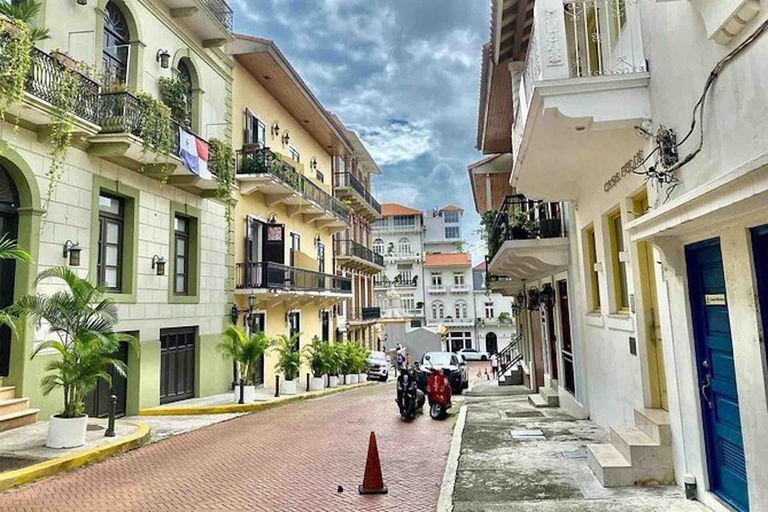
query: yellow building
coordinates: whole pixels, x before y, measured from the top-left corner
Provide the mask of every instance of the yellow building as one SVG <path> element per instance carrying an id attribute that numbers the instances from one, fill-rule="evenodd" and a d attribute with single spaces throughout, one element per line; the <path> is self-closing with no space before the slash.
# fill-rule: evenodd
<path id="1" fill-rule="evenodd" d="M 237 149 L 236 206 L 234 224 L 234 302 L 240 313 L 238 319 L 252 331 L 259 330 L 269 335 L 302 333 L 299 346 L 304 347 L 315 337 L 332 341 L 337 328 L 332 306 L 352 298 L 352 279 L 333 273 L 333 235 L 350 226 L 350 210 L 334 196 L 331 183 L 334 157 L 348 157 L 354 149 L 343 128 L 339 127 L 272 41 L 237 34 L 229 49 L 234 61 L 233 78 L 233 147 Z M 274 387 L 276 354 L 267 354 L 259 379 L 268 387 Z M 302 380 L 309 370 L 302 368 Z"/>

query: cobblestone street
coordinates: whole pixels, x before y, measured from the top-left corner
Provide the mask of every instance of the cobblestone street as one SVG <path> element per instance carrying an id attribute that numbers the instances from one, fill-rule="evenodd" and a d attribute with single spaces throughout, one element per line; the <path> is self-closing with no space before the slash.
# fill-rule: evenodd
<path id="1" fill-rule="evenodd" d="M 287 406 L 235 419 L 162 441 L 92 466 L 4 493 L 0 497 L 1 511 L 147 511 L 230 510 L 293 511 L 422 511 L 435 509 L 458 406 L 447 421 L 432 421 L 426 414 L 409 423 L 400 420 L 394 400 L 394 384 L 388 383 Z M 370 431 L 376 431 L 385 483 L 390 494 L 381 496 L 358 496 L 357 487 L 362 481 Z M 343 493 L 337 493 L 338 486 L 343 486 Z"/>

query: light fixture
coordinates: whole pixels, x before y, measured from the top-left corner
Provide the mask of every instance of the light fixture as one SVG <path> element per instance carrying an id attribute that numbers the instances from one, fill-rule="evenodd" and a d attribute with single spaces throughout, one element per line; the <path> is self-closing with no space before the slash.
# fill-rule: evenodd
<path id="1" fill-rule="evenodd" d="M 527 309 L 531 311 L 539 310 L 540 306 L 540 294 L 538 288 L 533 287 L 528 290 L 528 304 Z"/>
<path id="2" fill-rule="evenodd" d="M 267 222 L 270 224 L 275 224 L 277 220 L 277 214 L 273 212 L 271 212 L 268 217 Z"/>
<path id="3" fill-rule="evenodd" d="M 290 137 L 288 129 L 283 132 L 282 139 L 282 143 L 284 146 L 289 145 L 290 141 Z"/>
<path id="4" fill-rule="evenodd" d="M 256 303 L 256 298 L 254 294 L 250 294 L 248 298 L 248 304 L 249 312 L 251 312 L 254 310 Z"/>
<path id="5" fill-rule="evenodd" d="M 167 50 L 163 49 L 159 49 L 156 55 L 156 59 L 160 64 L 162 69 L 168 69 L 170 64 L 170 59 L 171 55 Z"/>
<path id="6" fill-rule="evenodd" d="M 319 233 L 315 235 L 314 242 L 316 247 L 320 244 L 322 240 L 320 235 Z"/>
<path id="7" fill-rule="evenodd" d="M 78 242 L 72 242 L 71 240 L 67 240 L 64 245 L 63 252 L 63 257 L 65 258 L 69 257 L 69 265 L 73 267 L 79 266 L 81 261 L 81 254 L 82 248 L 80 247 Z"/>
<path id="8" fill-rule="evenodd" d="M 236 325 L 238 320 L 239 315 L 239 311 L 236 305 L 236 304 L 233 303 L 231 308 L 230 315 L 231 324 Z"/>
<path id="9" fill-rule="evenodd" d="M 160 256 L 156 255 L 152 257 L 151 268 L 155 270 L 157 276 L 161 276 L 165 275 L 165 268 L 166 262 L 164 258 Z"/>
<path id="10" fill-rule="evenodd" d="M 87 5 L 87 0 L 77 0 L 77 4 L 80 5 L 84 6 Z"/>
<path id="11" fill-rule="evenodd" d="M 545 283 L 542 288 L 540 292 L 540 297 L 541 301 L 548 309 L 552 308 L 554 304 L 556 299 L 555 295 L 555 291 L 550 283 Z"/>
<path id="12" fill-rule="evenodd" d="M 318 166 L 318 162 L 316 157 L 313 156 L 310 161 L 310 168 L 313 170 L 317 170 Z"/>
<path id="13" fill-rule="evenodd" d="M 280 127 L 279 122 L 276 120 L 272 122 L 271 129 L 271 134 L 273 138 L 278 137 L 280 133 Z"/>

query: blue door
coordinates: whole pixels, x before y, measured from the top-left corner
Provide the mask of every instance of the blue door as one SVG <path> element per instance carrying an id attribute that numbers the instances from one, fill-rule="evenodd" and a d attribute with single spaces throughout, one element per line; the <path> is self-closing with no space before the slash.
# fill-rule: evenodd
<path id="1" fill-rule="evenodd" d="M 726 290 L 719 238 L 686 247 L 691 308 L 697 356 L 699 393 L 701 404 L 710 482 L 710 490 L 737 509 L 743 511 L 749 510 L 745 461 L 739 411 L 739 403 L 736 383 Z"/>

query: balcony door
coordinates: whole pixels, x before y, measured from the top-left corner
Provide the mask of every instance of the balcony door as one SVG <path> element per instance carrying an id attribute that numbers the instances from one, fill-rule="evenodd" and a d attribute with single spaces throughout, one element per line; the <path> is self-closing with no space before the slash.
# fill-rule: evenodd
<path id="1" fill-rule="evenodd" d="M 0 166 L 0 238 L 6 237 L 16 241 L 18 233 L 18 223 L 17 208 L 19 204 L 19 197 L 17 189 L 9 173 Z M 6 259 L 0 261 L 0 304 L 0 309 L 12 304 L 14 300 L 15 270 L 16 266 L 14 260 Z M 11 329 L 6 326 L 0 326 L 0 377 L 9 375 L 11 348 Z"/>
<path id="2" fill-rule="evenodd" d="M 265 266 L 272 263 L 283 265 L 285 261 L 285 226 L 282 224 L 264 224 L 262 240 L 262 265 Z M 265 285 L 269 287 L 283 287 L 290 276 L 286 272 L 283 267 L 268 267 L 265 271 L 266 279 L 267 283 Z"/>
<path id="3" fill-rule="evenodd" d="M 266 326 L 266 312 L 255 312 L 250 314 L 249 319 L 249 326 L 250 334 L 257 332 L 265 332 Z M 264 354 L 261 355 L 259 362 L 255 365 L 253 378 L 255 386 L 263 385 L 264 381 Z"/>

